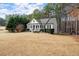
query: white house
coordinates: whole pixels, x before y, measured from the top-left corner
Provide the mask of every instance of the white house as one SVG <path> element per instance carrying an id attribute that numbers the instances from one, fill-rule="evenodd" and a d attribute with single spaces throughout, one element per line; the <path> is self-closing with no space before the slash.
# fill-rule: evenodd
<path id="1" fill-rule="evenodd" d="M 41 27 L 40 29 L 40 24 L 37 20 L 33 19 L 32 21 L 27 24 L 27 30 L 28 28 L 31 32 L 36 31 L 40 31 Z"/>
<path id="2" fill-rule="evenodd" d="M 36 31 L 40 31 L 44 29 L 49 29 L 54 30 L 54 33 L 57 33 L 57 23 L 55 18 L 51 18 L 47 24 L 46 23 L 48 20 L 48 18 L 46 18 L 38 20 L 34 19 L 27 24 L 27 29 L 30 29 L 28 30 L 32 32 Z M 46 25 L 45 26 L 45 24 L 46 24 Z"/>

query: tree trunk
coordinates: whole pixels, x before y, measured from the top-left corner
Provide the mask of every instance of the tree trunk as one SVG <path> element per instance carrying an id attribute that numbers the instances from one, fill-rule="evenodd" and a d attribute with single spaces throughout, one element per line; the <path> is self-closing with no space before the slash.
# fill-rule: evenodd
<path id="1" fill-rule="evenodd" d="M 76 21 L 76 36 L 78 33 L 77 26 L 78 22 L 77 24 L 78 20 L 77 22 L 78 19 L 78 15 Z"/>
<path id="2" fill-rule="evenodd" d="M 60 16 L 56 16 L 57 24 L 57 29 L 58 35 L 60 33 L 61 29 L 61 20 Z"/>
<path id="3" fill-rule="evenodd" d="M 67 23 L 67 14 L 65 17 L 65 28 L 64 32 L 66 33 L 66 29 Z"/>

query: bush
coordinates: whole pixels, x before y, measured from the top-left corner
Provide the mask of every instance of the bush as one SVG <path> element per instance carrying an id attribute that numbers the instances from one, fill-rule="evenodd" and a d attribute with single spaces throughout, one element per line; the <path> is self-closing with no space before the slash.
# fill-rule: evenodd
<path id="1" fill-rule="evenodd" d="M 42 32 L 44 32 L 53 34 L 54 33 L 54 29 L 41 29 Z"/>
<path id="2" fill-rule="evenodd" d="M 22 31 L 26 28 L 26 24 L 30 21 L 28 20 L 27 19 L 25 15 L 10 15 L 5 18 L 9 18 L 7 20 L 6 30 L 8 30 L 10 32 L 15 32 L 18 25 L 21 24 L 23 27 L 24 25 L 24 29 L 20 30 Z M 19 30 L 21 29 L 20 27 Z"/>
<path id="3" fill-rule="evenodd" d="M 16 32 L 20 32 L 24 31 L 24 25 L 22 24 L 18 24 L 16 27 Z"/>

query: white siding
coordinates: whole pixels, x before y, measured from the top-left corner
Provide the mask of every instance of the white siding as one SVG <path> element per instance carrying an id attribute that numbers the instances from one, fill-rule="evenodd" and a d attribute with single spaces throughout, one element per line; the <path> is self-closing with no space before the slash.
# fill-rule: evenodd
<path id="1" fill-rule="evenodd" d="M 54 32 L 55 33 L 57 33 L 57 23 L 56 18 L 51 18 L 51 20 L 47 23 L 53 24 Z M 48 19 L 49 18 L 43 18 L 45 19 L 41 19 L 41 23 L 42 22 L 46 23 Z"/>
<path id="2" fill-rule="evenodd" d="M 40 29 L 44 29 L 44 26 L 48 19 L 48 18 L 45 18 L 45 19 L 40 19 L 41 20 L 41 22 L 44 22 L 42 23 L 42 27 L 41 24 L 39 24 L 39 22 L 34 19 L 31 22 L 27 24 L 27 29 L 30 29 L 30 31 L 40 31 Z M 48 29 L 51 28 L 51 29 L 54 29 L 54 33 L 57 33 L 57 22 L 56 22 L 56 18 L 51 18 L 51 19 L 45 27 L 48 28 Z M 33 30 L 33 28 L 31 26 L 35 25 L 35 30 Z M 37 26 L 37 27 L 36 26 Z M 39 27 L 38 27 L 39 26 Z M 41 28 L 40 28 L 41 27 Z"/>

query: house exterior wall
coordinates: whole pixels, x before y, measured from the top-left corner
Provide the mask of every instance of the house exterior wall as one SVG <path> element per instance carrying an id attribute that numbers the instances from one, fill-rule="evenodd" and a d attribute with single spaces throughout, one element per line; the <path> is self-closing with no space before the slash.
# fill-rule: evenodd
<path id="1" fill-rule="evenodd" d="M 33 20 L 27 24 L 27 29 L 30 29 L 32 31 L 33 29 L 32 26 L 35 25 L 35 26 L 39 25 L 39 28 L 36 29 L 36 31 L 40 31 L 40 29 L 54 29 L 54 33 L 57 33 L 57 22 L 56 22 L 56 18 L 51 18 L 50 21 L 46 24 L 47 21 L 48 21 L 48 18 L 40 19 L 42 24 L 39 23 L 39 22 L 36 21 L 33 22 Z M 46 24 L 46 26 L 45 25 Z M 45 28 L 44 27 L 45 26 Z M 46 27 L 48 27 L 46 28 Z"/>
<path id="2" fill-rule="evenodd" d="M 54 33 L 58 33 L 57 30 L 57 23 L 56 18 L 53 19 L 52 17 L 54 29 Z"/>
<path id="3" fill-rule="evenodd" d="M 28 28 L 31 32 L 36 31 L 40 31 L 41 27 L 40 29 L 40 24 L 38 23 L 29 23 L 31 24 L 27 24 L 27 30 Z"/>
<path id="4" fill-rule="evenodd" d="M 38 21 L 34 19 L 28 23 L 27 26 L 27 30 L 28 28 L 31 32 L 36 31 L 40 31 L 40 25 Z"/>
<path id="5" fill-rule="evenodd" d="M 56 18 L 51 18 L 48 23 L 47 25 L 50 25 L 48 24 L 52 25 L 53 24 L 54 33 L 57 33 L 57 23 Z M 46 23 L 48 19 L 49 18 L 45 18 L 40 20 L 42 21 L 40 22 Z"/>

